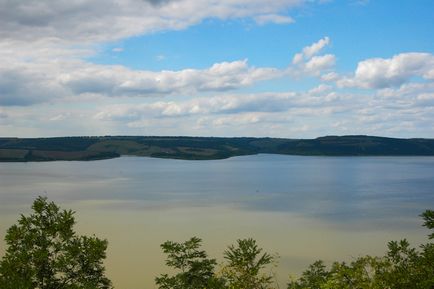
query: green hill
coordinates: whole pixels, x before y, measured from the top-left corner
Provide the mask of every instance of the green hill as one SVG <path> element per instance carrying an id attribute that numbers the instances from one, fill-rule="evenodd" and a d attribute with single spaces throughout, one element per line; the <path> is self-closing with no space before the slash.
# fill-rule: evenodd
<path id="1" fill-rule="evenodd" d="M 69 160 L 93 160 L 113 158 L 123 155 L 195 160 L 221 159 L 236 156 L 262 153 L 296 155 L 351 156 L 434 156 L 434 139 L 403 139 L 368 136 L 329 136 L 312 139 L 253 138 L 244 137 L 238 138 L 203 137 L 117 136 L 91 137 L 22 138 L 0 138 L 0 162 L 11 162 Z"/>

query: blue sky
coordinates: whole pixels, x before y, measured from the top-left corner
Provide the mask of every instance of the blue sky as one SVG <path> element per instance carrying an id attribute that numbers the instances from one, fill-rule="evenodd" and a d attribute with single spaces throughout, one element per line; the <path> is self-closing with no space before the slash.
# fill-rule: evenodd
<path id="1" fill-rule="evenodd" d="M 326 0 L 278 0 L 267 3 L 257 0 L 230 0 L 210 1 L 188 0 L 61 1 L 15 2 L 0 0 L 0 136 L 117 135 L 168 135 L 314 137 L 326 135 L 364 134 L 400 137 L 434 137 L 434 25 L 434 1 L 424 1 Z"/>
<path id="2" fill-rule="evenodd" d="M 281 67 L 287 66 L 292 56 L 305 46 L 327 36 L 333 40 L 333 45 L 327 49 L 339 55 L 338 68 L 349 70 L 354 69 L 358 61 L 372 57 L 388 57 L 402 52 L 423 51 L 434 51 L 434 42 L 431 37 L 434 33 L 434 3 L 430 1 L 418 1 L 416 6 L 413 1 L 400 1 L 399 5 L 391 5 L 389 0 L 367 2 L 347 1 L 333 1 L 320 5 L 309 5 L 289 14 L 296 19 L 296 23 L 285 25 L 258 25 L 251 19 L 238 19 L 226 21 L 215 19 L 204 20 L 201 24 L 178 31 L 168 31 L 124 39 L 118 42 L 111 43 L 101 48 L 101 53 L 89 59 L 92 61 L 104 64 L 119 64 L 138 69 L 149 69 L 153 70 L 170 69 L 178 70 L 187 67 L 204 68 L 218 62 L 248 58 L 251 65 Z M 124 48 L 123 53 L 117 53 L 111 50 L 117 47 Z M 164 60 L 158 57 L 163 56 Z"/>

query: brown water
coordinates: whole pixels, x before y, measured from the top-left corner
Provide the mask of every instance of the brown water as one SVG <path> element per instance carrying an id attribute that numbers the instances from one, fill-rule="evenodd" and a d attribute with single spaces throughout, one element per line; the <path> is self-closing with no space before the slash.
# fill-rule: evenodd
<path id="1" fill-rule="evenodd" d="M 434 157 L 346 158 L 258 155 L 215 161 L 185 161 L 128 157 L 112 160 L 91 162 L 11 163 L 0 163 L 0 239 L 4 237 L 6 229 L 18 219 L 20 213 L 27 213 L 34 198 L 44 194 L 64 208 L 71 208 L 77 212 L 77 230 L 83 234 L 93 234 L 109 240 L 108 258 L 106 264 L 108 274 L 117 289 L 155 288 L 153 278 L 167 269 L 158 245 L 167 240 L 183 241 L 192 236 L 201 237 L 210 255 L 219 259 L 224 249 L 238 238 L 254 237 L 267 251 L 280 254 L 280 264 L 276 271 L 278 279 L 283 289 L 290 273 L 297 274 L 315 259 L 331 260 L 348 260 L 363 254 L 384 254 L 386 241 L 406 237 L 415 244 L 426 242 L 426 231 L 421 227 L 418 215 L 425 209 L 434 207 Z M 4 254 L 4 241 L 0 245 L 0 255 Z"/>

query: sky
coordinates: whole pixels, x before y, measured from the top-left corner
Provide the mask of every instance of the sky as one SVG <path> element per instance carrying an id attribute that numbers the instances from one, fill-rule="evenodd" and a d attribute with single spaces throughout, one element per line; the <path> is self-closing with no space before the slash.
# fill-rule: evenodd
<path id="1" fill-rule="evenodd" d="M 430 0 L 272 0 L 0 0 L 0 136 L 24 137 L 110 135 L 241 136 L 299 138 L 311 138 L 328 135 L 372 135 L 408 138 L 421 137 L 434 139 L 434 2 Z"/>

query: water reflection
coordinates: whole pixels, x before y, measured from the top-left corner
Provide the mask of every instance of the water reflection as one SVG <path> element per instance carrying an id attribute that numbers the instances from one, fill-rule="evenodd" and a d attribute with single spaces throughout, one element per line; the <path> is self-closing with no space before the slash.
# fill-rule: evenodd
<path id="1" fill-rule="evenodd" d="M 159 244 L 169 239 L 182 241 L 194 235 L 202 237 L 211 255 L 220 256 L 226 245 L 242 237 L 255 237 L 267 250 L 281 254 L 279 274 L 282 284 L 290 272 L 297 272 L 318 257 L 326 260 L 347 259 L 362 254 L 381 254 L 388 240 L 406 237 L 415 242 L 425 242 L 425 232 L 421 227 L 417 215 L 434 202 L 434 158 L 420 157 L 355 158 L 307 157 L 260 155 L 213 161 L 183 161 L 128 157 L 112 160 L 93 162 L 15 163 L 0 163 L 0 235 L 3 239 L 6 228 L 16 221 L 20 213 L 28 212 L 30 205 L 36 196 L 45 195 L 63 206 L 77 211 L 79 232 L 106 237 L 110 242 L 107 269 L 117 288 L 135 289 L 142 288 L 153 288 L 153 277 L 164 270 L 164 260 L 159 250 Z M 0 255 L 4 248 L 1 242 Z"/>

